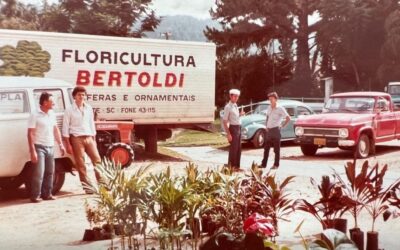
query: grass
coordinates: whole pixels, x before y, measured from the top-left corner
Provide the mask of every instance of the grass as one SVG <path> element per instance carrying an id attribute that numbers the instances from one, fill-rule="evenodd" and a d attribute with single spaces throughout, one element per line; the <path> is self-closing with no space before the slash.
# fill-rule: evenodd
<path id="1" fill-rule="evenodd" d="M 166 148 L 160 145 L 158 147 L 158 152 L 156 153 L 150 153 L 145 151 L 144 149 L 144 145 L 140 144 L 136 144 L 135 153 L 135 161 L 146 161 L 150 160 L 154 161 L 162 161 L 160 162 L 167 161 L 189 161 L 190 159 L 172 150 Z"/>
<path id="2" fill-rule="evenodd" d="M 166 147 L 180 147 L 203 146 L 224 146 L 228 145 L 226 137 L 219 132 L 220 124 L 220 120 L 216 120 L 213 125 L 214 125 L 214 131 L 219 131 L 217 132 L 207 132 L 192 130 L 181 130 L 174 136 L 170 139 L 165 142 L 163 142 L 159 145 Z"/>

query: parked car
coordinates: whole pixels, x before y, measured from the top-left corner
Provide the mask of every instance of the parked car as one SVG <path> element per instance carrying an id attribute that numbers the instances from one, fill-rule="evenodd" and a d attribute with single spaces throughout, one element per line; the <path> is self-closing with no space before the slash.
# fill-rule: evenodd
<path id="1" fill-rule="evenodd" d="M 295 124 L 296 141 L 300 144 L 303 154 L 309 156 L 315 155 L 318 149 L 324 147 L 337 147 L 347 150 L 353 150 L 355 154 L 358 158 L 365 158 L 374 153 L 376 143 L 384 142 L 400 138 L 400 112 L 394 111 L 394 105 L 391 97 L 388 93 L 378 92 L 349 92 L 332 95 L 327 102 L 324 109 L 324 113 L 299 118 Z"/>
<path id="2" fill-rule="evenodd" d="M 256 105 L 253 112 L 249 114 L 242 117 L 242 141 L 247 142 L 251 142 L 254 147 L 258 148 L 263 147 L 265 140 L 266 116 L 266 111 L 270 104 L 270 101 L 263 101 Z M 303 103 L 299 101 L 287 100 L 279 100 L 279 105 L 285 108 L 291 119 L 288 125 L 281 129 L 282 141 L 295 140 L 294 125 L 296 120 L 299 116 L 306 115 L 310 115 L 314 113 L 312 109 Z"/>
<path id="3" fill-rule="evenodd" d="M 266 117 L 266 111 L 270 104 L 270 101 L 264 101 L 262 102 L 256 103 L 249 105 L 244 105 L 245 110 L 250 109 L 245 116 L 241 117 L 242 127 L 242 141 L 247 142 L 251 142 L 255 148 L 263 147 L 265 139 Z M 290 100 L 279 100 L 279 105 L 283 106 L 286 110 L 291 118 L 289 124 L 281 130 L 282 137 L 282 141 L 295 140 L 294 126 L 293 128 L 294 123 L 299 116 L 304 115 L 309 115 L 314 114 L 314 111 L 308 106 L 302 102 L 298 101 Z M 223 116 L 223 109 L 220 113 L 221 120 Z M 222 129 L 223 131 L 223 125 L 221 125 Z"/>

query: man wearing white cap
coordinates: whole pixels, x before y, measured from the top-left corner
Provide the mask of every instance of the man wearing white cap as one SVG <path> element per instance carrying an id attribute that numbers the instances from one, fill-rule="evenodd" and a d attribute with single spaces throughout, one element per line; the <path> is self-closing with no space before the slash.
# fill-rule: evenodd
<path id="1" fill-rule="evenodd" d="M 240 116 L 245 113 L 239 111 L 237 104 L 238 99 L 240 95 L 240 91 L 237 89 L 232 89 L 229 91 L 230 99 L 229 103 L 225 106 L 224 110 L 223 123 L 227 136 L 228 141 L 230 144 L 229 154 L 228 161 L 228 166 L 232 167 L 235 171 L 240 169 L 241 147 L 241 123 Z"/>

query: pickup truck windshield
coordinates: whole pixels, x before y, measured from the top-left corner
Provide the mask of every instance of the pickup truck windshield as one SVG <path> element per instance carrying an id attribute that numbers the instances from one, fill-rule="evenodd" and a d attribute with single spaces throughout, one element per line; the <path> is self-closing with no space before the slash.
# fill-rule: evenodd
<path id="1" fill-rule="evenodd" d="M 326 103 L 324 112 L 333 113 L 357 113 L 361 112 L 372 113 L 375 105 L 375 99 L 372 97 L 333 97 L 335 98 L 330 98 L 327 103 Z"/>

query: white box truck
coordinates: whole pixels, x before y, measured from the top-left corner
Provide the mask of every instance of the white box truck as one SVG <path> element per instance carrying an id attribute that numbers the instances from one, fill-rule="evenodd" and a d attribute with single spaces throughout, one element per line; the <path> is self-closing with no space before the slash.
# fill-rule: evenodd
<path id="1" fill-rule="evenodd" d="M 73 84 L 86 87 L 88 92 L 88 100 L 101 120 L 118 121 L 133 121 L 136 137 L 144 139 L 146 151 L 157 151 L 157 139 L 162 140 L 168 138 L 171 134 L 171 129 L 180 127 L 189 128 L 208 125 L 214 120 L 215 101 L 215 74 L 216 46 L 211 43 L 187 42 L 86 35 L 29 31 L 5 30 L 0 30 L 0 76 L 29 76 L 60 79 Z"/>

